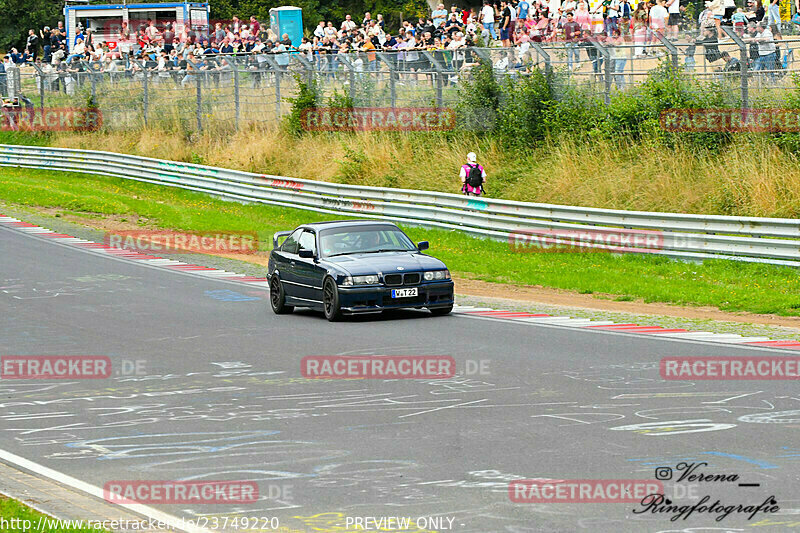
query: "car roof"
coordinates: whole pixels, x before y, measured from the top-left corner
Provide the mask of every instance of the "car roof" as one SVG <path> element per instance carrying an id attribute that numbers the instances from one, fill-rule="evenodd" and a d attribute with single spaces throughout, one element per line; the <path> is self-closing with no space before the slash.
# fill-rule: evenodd
<path id="1" fill-rule="evenodd" d="M 335 228 L 350 227 L 350 226 L 355 227 L 367 225 L 375 225 L 377 224 L 397 227 L 394 223 L 382 220 L 366 219 L 357 219 L 353 220 L 347 220 L 327 221 L 311 223 L 302 225 L 301 227 L 316 230 Z"/>

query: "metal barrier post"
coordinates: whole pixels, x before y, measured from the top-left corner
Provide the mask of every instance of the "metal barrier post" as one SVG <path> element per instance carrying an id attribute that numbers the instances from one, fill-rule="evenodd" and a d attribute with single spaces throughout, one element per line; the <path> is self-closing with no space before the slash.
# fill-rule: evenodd
<path id="1" fill-rule="evenodd" d="M 88 63 L 83 60 L 79 60 L 79 64 L 82 65 L 87 72 L 89 77 L 91 88 L 91 96 L 93 101 L 96 100 L 96 80 L 95 75 L 96 71 L 92 63 Z"/>
<path id="2" fill-rule="evenodd" d="M 45 88 L 46 78 L 45 74 L 43 70 L 40 66 L 35 63 L 31 64 L 37 72 L 39 79 L 39 84 L 38 90 L 39 94 L 40 106 L 41 110 L 44 111 L 44 106 Z"/>
<path id="3" fill-rule="evenodd" d="M 276 71 L 275 80 L 275 86 L 276 108 L 276 117 L 280 120 L 281 114 L 281 86 L 282 72 L 280 69 Z"/>
<path id="4" fill-rule="evenodd" d="M 628 84 L 633 85 L 635 80 L 634 76 L 635 64 L 635 47 L 630 47 L 628 50 L 628 59 L 630 66 L 628 78 Z"/>
<path id="5" fill-rule="evenodd" d="M 143 123 L 146 128 L 148 124 L 149 96 L 148 79 L 148 75 L 147 71 L 142 63 L 138 60 L 131 58 L 130 62 L 139 67 L 143 75 L 142 85 L 143 89 L 143 98 L 142 102 L 143 116 Z"/>
<path id="6" fill-rule="evenodd" d="M 733 29 L 727 26 L 721 26 L 724 32 L 736 43 L 740 50 L 741 80 L 741 108 L 749 108 L 749 93 L 748 80 L 749 76 L 748 67 L 748 48 L 744 42 Z"/>
<path id="7" fill-rule="evenodd" d="M 20 69 L 16 66 L 10 66 L 6 68 L 6 86 L 7 96 L 11 98 L 15 98 L 19 96 L 20 89 L 21 85 L 20 80 Z"/>
<path id="8" fill-rule="evenodd" d="M 397 97 L 396 90 L 396 84 L 398 76 L 398 72 L 394 65 L 392 56 L 383 52 L 377 53 L 378 59 L 384 63 L 389 70 L 389 83 L 391 107 L 396 108 Z"/>
<path id="9" fill-rule="evenodd" d="M 435 56 L 434 54 L 427 50 L 423 50 L 422 53 L 429 61 L 435 72 L 436 76 L 436 107 L 440 108 L 443 107 L 443 77 L 445 74 L 443 66 Z"/>
<path id="10" fill-rule="evenodd" d="M 396 70 L 390 70 L 389 78 L 390 94 L 390 105 L 393 109 L 397 107 L 397 95 L 396 86 L 398 74 Z"/>
<path id="11" fill-rule="evenodd" d="M 267 61 L 275 72 L 275 94 L 276 118 L 280 120 L 281 114 L 281 92 L 280 87 L 282 72 L 281 66 L 276 62 L 274 55 L 267 55 L 266 57 Z"/>
<path id="12" fill-rule="evenodd" d="M 355 102 L 356 96 L 356 87 L 355 66 L 351 60 L 348 57 L 345 62 L 349 70 L 349 94 L 351 102 Z"/>
<path id="13" fill-rule="evenodd" d="M 610 54 L 607 48 L 595 40 L 591 39 L 590 42 L 596 49 L 603 58 L 605 65 L 604 95 L 604 101 L 606 105 L 610 104 L 611 76 Z"/>
<path id="14" fill-rule="evenodd" d="M 531 47 L 535 49 L 538 55 L 544 59 L 545 65 L 545 76 L 549 79 L 552 73 L 551 57 L 547 51 L 546 52 L 539 43 L 531 41 L 530 43 Z M 538 65 L 538 58 L 537 60 L 537 67 Z"/>
<path id="15" fill-rule="evenodd" d="M 679 66 L 678 55 L 678 48 L 668 39 L 659 32 L 657 31 L 653 33 L 661 42 L 669 52 L 671 56 L 673 65 L 677 72 Z"/>
<path id="16" fill-rule="evenodd" d="M 489 50 L 482 48 L 477 48 L 477 47 L 472 49 L 472 51 L 476 54 L 482 59 L 487 61 L 491 64 L 492 63 L 491 59 L 491 55 Z"/>
<path id="17" fill-rule="evenodd" d="M 355 102 L 356 97 L 355 88 L 356 81 L 355 76 L 355 68 L 352 62 L 349 57 L 344 54 L 337 54 L 333 57 L 336 57 L 338 61 L 342 63 L 347 67 L 349 76 L 349 97 L 352 102 Z"/>
<path id="18" fill-rule="evenodd" d="M 307 82 L 310 86 L 313 80 L 314 67 L 312 63 L 302 54 L 295 54 L 291 57 L 298 61 L 303 67 L 306 74 Z"/>
<path id="19" fill-rule="evenodd" d="M 239 130 L 240 110 L 240 101 L 239 64 L 237 58 L 231 56 L 226 59 L 232 67 L 234 80 L 234 94 L 235 116 L 235 129 Z"/>
<path id="20" fill-rule="evenodd" d="M 197 126 L 198 132 L 202 131 L 202 79 L 200 76 L 196 76 L 196 114 Z"/>

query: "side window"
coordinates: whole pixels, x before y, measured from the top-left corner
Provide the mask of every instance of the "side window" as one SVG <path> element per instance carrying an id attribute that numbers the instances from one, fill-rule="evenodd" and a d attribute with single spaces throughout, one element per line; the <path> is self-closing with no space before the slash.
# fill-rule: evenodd
<path id="1" fill-rule="evenodd" d="M 288 237 L 286 239 L 282 245 L 281 250 L 288 253 L 296 254 L 298 251 L 298 240 L 303 230 L 299 229 L 294 232 Z"/>
<path id="2" fill-rule="evenodd" d="M 315 234 L 309 231 L 304 231 L 299 239 L 299 249 L 304 250 L 311 250 L 316 256 L 316 251 Z"/>

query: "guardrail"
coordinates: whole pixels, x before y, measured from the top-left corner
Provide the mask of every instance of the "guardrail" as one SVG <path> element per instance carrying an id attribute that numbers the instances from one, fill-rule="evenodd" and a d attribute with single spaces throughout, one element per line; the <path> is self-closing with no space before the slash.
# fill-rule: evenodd
<path id="1" fill-rule="evenodd" d="M 385 219 L 403 223 L 456 230 L 480 236 L 505 240 L 518 247 L 568 242 L 580 246 L 616 251 L 664 255 L 687 260 L 728 259 L 800 267 L 800 221 L 793 219 L 759 218 L 629 211 L 563 206 L 471 197 L 446 193 L 348 185 L 245 172 L 108 152 L 0 144 L 0 166 L 24 167 L 105 175 L 197 191 L 236 201 L 264 203 L 327 213 L 343 213 L 351 216 Z M 604 235 L 617 235 L 614 239 L 597 238 Z"/>

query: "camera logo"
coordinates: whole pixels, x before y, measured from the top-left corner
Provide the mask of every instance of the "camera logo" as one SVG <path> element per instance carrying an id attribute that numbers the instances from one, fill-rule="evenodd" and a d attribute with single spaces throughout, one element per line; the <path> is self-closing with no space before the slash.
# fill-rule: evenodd
<path id="1" fill-rule="evenodd" d="M 667 480 L 671 480 L 673 475 L 672 467 L 657 467 L 655 470 L 655 479 L 663 481 Z"/>

